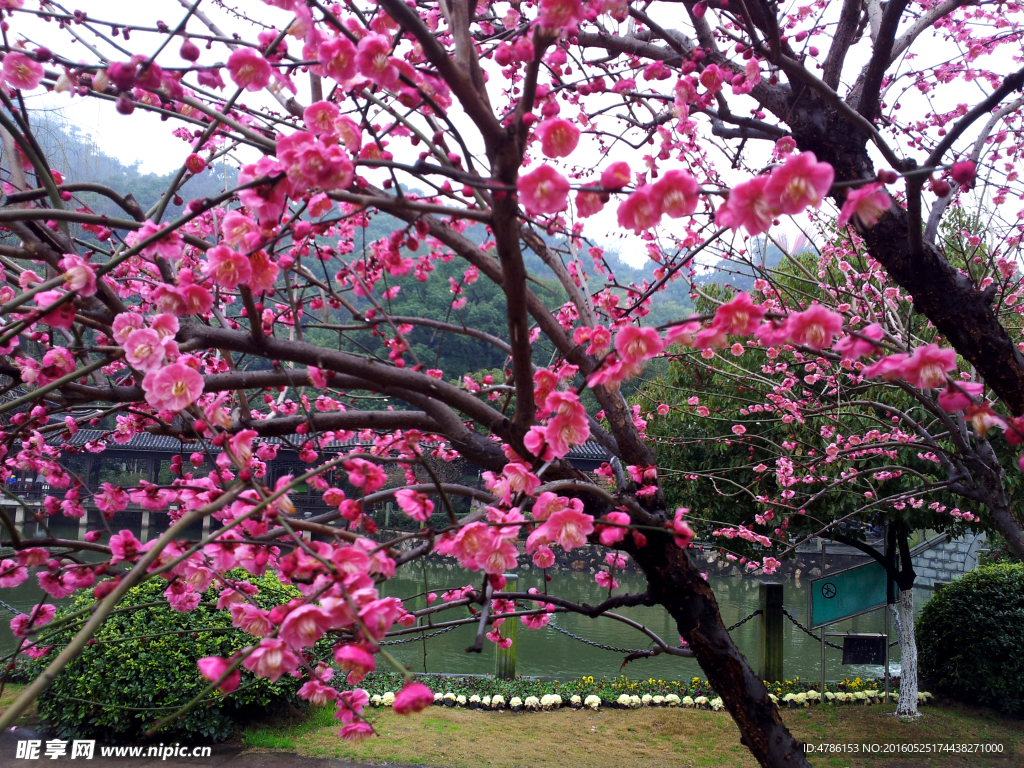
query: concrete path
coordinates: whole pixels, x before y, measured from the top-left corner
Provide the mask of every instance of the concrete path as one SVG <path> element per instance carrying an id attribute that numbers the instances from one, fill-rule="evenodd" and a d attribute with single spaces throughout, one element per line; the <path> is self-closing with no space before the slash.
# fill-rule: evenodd
<path id="1" fill-rule="evenodd" d="M 46 753 L 47 737 L 29 728 L 15 728 L 0 733 L 0 768 L 22 768 L 50 766 L 54 768 L 78 766 L 85 768 L 343 768 L 376 768 L 376 766 L 337 759 L 323 759 L 306 757 L 284 752 L 251 752 L 232 745 L 214 745 L 210 757 L 151 757 L 147 755 L 148 747 L 139 747 L 142 756 L 101 756 L 100 748 L 109 744 L 96 743 L 92 760 L 81 757 L 72 758 L 72 742 L 67 742 L 65 754 L 52 759 Z M 18 758 L 19 742 L 39 741 L 38 755 L 32 759 Z M 404 768 L 395 764 L 386 765 Z"/>

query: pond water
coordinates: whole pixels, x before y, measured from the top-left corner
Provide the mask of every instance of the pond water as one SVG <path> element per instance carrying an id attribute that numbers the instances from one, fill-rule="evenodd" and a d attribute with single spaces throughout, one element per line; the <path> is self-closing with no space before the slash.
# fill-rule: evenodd
<path id="1" fill-rule="evenodd" d="M 528 631 L 521 623 L 517 630 L 517 673 L 521 675 L 563 677 L 610 677 L 622 674 L 635 679 L 688 679 L 702 674 L 695 659 L 664 656 L 634 661 L 621 670 L 622 654 L 589 646 L 547 627 Z M 388 647 L 393 656 L 416 671 L 468 674 L 494 674 L 495 646 L 486 640 L 482 654 L 464 653 L 475 637 L 476 624 L 458 627 L 433 639 Z M 480 582 L 479 576 L 452 565 L 414 563 L 400 570 L 393 579 L 381 586 L 382 595 L 405 598 L 428 591 L 440 594 L 446 590 Z M 606 617 L 593 619 L 573 614 L 556 614 L 551 622 L 566 630 L 607 646 L 635 649 L 649 648 L 648 638 L 633 628 Z M 758 608 L 758 580 L 748 577 L 711 575 L 709 580 L 715 590 L 724 623 L 729 627 Z M 786 678 L 820 679 L 820 644 L 786 619 L 784 623 L 785 652 L 784 671 Z M 596 584 L 593 574 L 553 570 L 549 593 L 580 603 L 598 604 L 608 593 Z M 671 619 L 663 609 L 640 606 L 616 611 L 642 624 L 673 645 L 679 640 Z M 784 578 L 784 606 L 801 622 L 807 624 L 808 581 Z M 841 666 L 841 651 L 829 648 L 826 652 L 828 680 L 882 675 L 882 666 Z M 21 611 L 29 611 L 43 595 L 34 576 L 17 588 L 0 590 L 0 599 Z M 733 639 L 752 664 L 757 665 L 759 621 L 756 617 L 732 632 Z M 829 632 L 884 632 L 884 619 L 880 610 L 830 626 Z M 519 574 L 518 592 L 534 587 L 543 592 L 543 574 L 532 568 Z M 9 653 L 17 646 L 6 621 L 7 611 L 0 611 L 0 652 Z M 620 587 L 616 592 L 642 592 L 645 587 L 642 575 L 617 574 Z M 467 617 L 466 609 L 461 608 L 435 616 L 435 623 Z M 920 588 L 914 594 L 918 613 L 933 592 Z M 426 606 L 425 597 L 419 595 L 405 605 L 412 611 Z M 56 526 L 53 532 L 59 536 L 75 537 L 77 529 L 67 525 L 68 531 Z M 893 673 L 898 672 L 899 648 L 890 649 Z"/>
<path id="2" fill-rule="evenodd" d="M 586 645 L 550 628 L 527 630 L 521 623 L 517 629 L 517 674 L 560 677 L 625 675 L 637 679 L 687 679 L 702 674 L 695 659 L 665 656 L 636 660 L 619 670 L 624 655 Z M 473 643 L 477 625 L 461 626 L 428 641 L 393 646 L 387 650 L 415 671 L 472 674 L 494 674 L 494 645 L 485 641 L 483 654 L 466 654 L 465 649 Z M 599 643 L 620 648 L 641 649 L 650 647 L 648 639 L 634 628 L 605 617 L 593 619 L 575 614 L 556 614 L 551 622 L 568 631 Z M 758 580 L 749 577 L 710 576 L 725 624 L 731 626 L 758 608 Z M 785 619 L 784 624 L 785 651 L 784 670 L 786 678 L 820 679 L 820 643 Z M 578 603 L 598 604 L 608 593 L 597 585 L 592 574 L 558 571 L 548 586 L 549 592 Z M 618 613 L 644 625 L 669 643 L 679 643 L 673 621 L 661 607 L 640 607 L 617 609 Z M 440 593 L 445 589 L 478 583 L 478 577 L 455 567 L 427 565 L 424 570 L 429 590 Z M 883 666 L 841 666 L 842 652 L 828 647 L 826 654 L 828 680 L 882 675 Z M 418 564 L 404 573 L 400 572 L 385 586 L 384 594 L 402 597 L 424 593 L 424 573 Z M 784 605 L 803 625 L 807 623 L 808 581 L 784 579 Z M 829 626 L 828 632 L 884 633 L 884 618 L 880 610 Z M 756 667 L 759 637 L 759 618 L 755 618 L 730 633 L 741 651 Z M 641 575 L 621 574 L 615 576 L 621 587 L 614 593 L 644 591 L 646 582 Z M 543 591 L 542 572 L 532 569 L 519 575 L 517 592 L 534 587 Z M 916 611 L 920 611 L 932 591 L 918 588 L 915 592 Z M 891 674 L 899 672 L 899 648 L 890 648 Z M 426 607 L 425 597 L 418 597 L 406 604 L 410 610 Z M 446 621 L 448 614 L 441 614 L 435 621 Z"/>

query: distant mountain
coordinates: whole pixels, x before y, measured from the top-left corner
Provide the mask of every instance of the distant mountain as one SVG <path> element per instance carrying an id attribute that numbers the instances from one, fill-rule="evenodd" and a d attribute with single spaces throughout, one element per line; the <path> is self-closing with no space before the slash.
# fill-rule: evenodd
<path id="1" fill-rule="evenodd" d="M 109 155 L 91 137 L 76 126 L 63 123 L 57 115 L 35 115 L 34 131 L 51 168 L 60 172 L 68 182 L 91 182 L 106 185 L 123 195 L 132 194 L 145 212 L 151 209 L 166 191 L 174 177 L 173 173 L 162 174 L 141 173 L 138 168 L 139 162 L 128 165 Z M 184 202 L 191 198 L 212 196 L 237 183 L 237 169 L 226 163 L 220 163 L 189 179 L 182 188 L 181 194 Z M 123 218 L 124 212 L 108 199 L 100 195 L 87 193 L 76 195 L 85 201 L 94 212 Z M 173 218 L 184 210 L 184 206 L 171 202 L 163 219 Z"/>
<path id="2" fill-rule="evenodd" d="M 752 264 L 763 270 L 775 270 L 785 257 L 785 252 L 766 238 L 760 237 L 750 240 L 748 246 L 749 264 L 739 260 L 720 259 L 706 271 L 695 278 L 695 282 L 700 285 L 717 284 L 744 291 L 752 291 L 757 277 Z M 792 253 L 800 253 L 814 250 L 812 246 L 801 236 L 791 248 L 784 239 L 779 242 Z"/>

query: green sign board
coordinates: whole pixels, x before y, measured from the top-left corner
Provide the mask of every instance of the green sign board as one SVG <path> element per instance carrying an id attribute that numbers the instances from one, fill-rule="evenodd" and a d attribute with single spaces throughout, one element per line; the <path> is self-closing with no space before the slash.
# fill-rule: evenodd
<path id="1" fill-rule="evenodd" d="M 879 563 L 873 562 L 810 581 L 810 628 L 816 628 L 873 610 L 885 605 L 887 597 L 887 576 L 885 568 Z"/>

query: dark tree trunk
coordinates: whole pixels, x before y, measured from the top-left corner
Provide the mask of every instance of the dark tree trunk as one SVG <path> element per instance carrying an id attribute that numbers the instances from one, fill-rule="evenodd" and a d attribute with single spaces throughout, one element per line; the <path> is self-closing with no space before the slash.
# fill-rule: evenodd
<path id="1" fill-rule="evenodd" d="M 735 645 L 724 624 L 712 589 L 686 552 L 678 547 L 669 536 L 650 536 L 645 547 L 630 546 L 628 550 L 647 575 L 652 600 L 665 608 L 676 622 L 681 636 L 688 642 L 709 682 L 720 697 L 741 731 L 741 740 L 762 766 L 773 768 L 788 766 L 810 766 L 803 751 L 803 744 L 792 736 L 782 721 L 779 711 L 769 698 L 764 684 Z"/>

